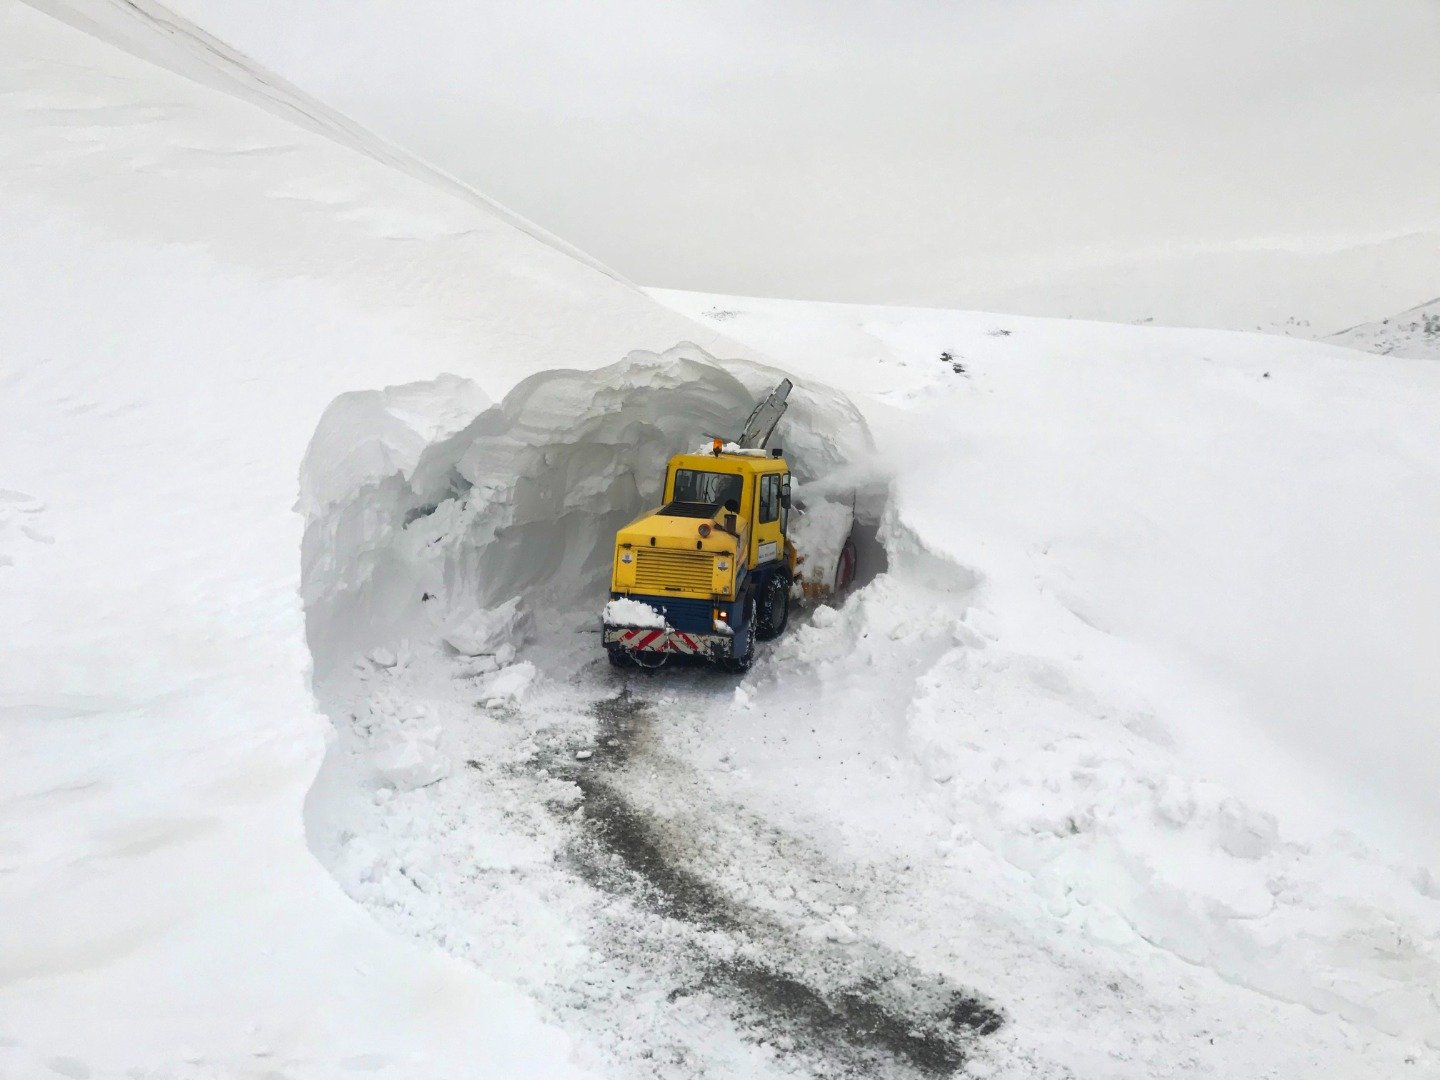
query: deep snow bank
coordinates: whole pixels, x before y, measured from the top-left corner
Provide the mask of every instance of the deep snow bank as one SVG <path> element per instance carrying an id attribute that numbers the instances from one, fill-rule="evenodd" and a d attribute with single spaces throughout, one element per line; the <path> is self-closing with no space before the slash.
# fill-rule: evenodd
<path id="1" fill-rule="evenodd" d="M 471 204 L 475 208 L 565 254 L 570 259 L 618 280 L 618 275 L 597 260 L 427 162 L 394 145 L 295 86 L 168 7 L 152 0 L 30 0 L 31 6 L 135 56 L 258 107 L 295 126 Z"/>
<path id="2" fill-rule="evenodd" d="M 757 397 L 781 379 L 781 373 L 750 361 L 720 360 L 689 344 L 660 353 L 634 352 L 622 362 L 594 371 L 546 371 L 523 381 L 494 407 L 473 387 L 455 378 L 343 395 L 327 409 L 303 462 L 300 507 L 306 518 L 302 573 L 309 642 L 320 674 L 359 651 L 410 637 L 444 636 L 465 651 L 477 651 L 485 642 L 473 642 L 476 614 L 520 597 L 522 612 L 534 617 L 601 605 L 615 529 L 658 502 L 667 458 L 700 444 L 708 433 L 730 434 L 740 426 Z M 870 435 L 860 415 L 844 396 L 818 383 L 798 384 L 774 442 L 783 447 L 799 484 L 815 500 L 843 485 L 861 485 L 862 513 L 876 515 Z"/>
<path id="3" fill-rule="evenodd" d="M 999 315 L 682 296 L 677 301 L 800 368 L 817 355 L 856 397 L 893 467 L 890 545 L 895 574 L 780 642 L 771 657 L 784 677 L 771 682 L 764 664 L 747 681 L 746 709 L 713 739 L 728 752 L 814 708 L 838 765 L 828 778 L 815 768 L 803 790 L 810 816 L 855 834 L 907 814 L 924 848 L 1019 871 L 1064 932 L 1114 951 L 1155 947 L 1250 990 L 1432 1048 L 1440 1047 L 1436 988 L 1440 906 L 1435 881 L 1434 722 L 1440 695 L 1440 575 L 1427 551 L 1440 524 L 1434 419 L 1440 406 L 1440 368 L 1279 338 L 1039 321 Z M 791 791 L 788 768 L 733 753 L 726 763 L 753 775 L 747 800 Z M 936 596 L 946 566 L 962 575 L 956 595 Z M 885 764 L 876 731 L 911 772 Z M 857 761 L 876 762 L 862 784 L 852 783 Z"/>
<path id="4" fill-rule="evenodd" d="M 1170 716 L 1173 737 L 1207 771 L 1258 802 L 1282 803 L 1291 819 L 1353 829 L 1371 841 L 1437 860 L 1434 717 L 1440 707 L 1440 564 L 1429 554 L 1440 520 L 1435 416 L 1440 408 L 1440 367 L 1278 337 L 1030 319 L 991 313 L 871 307 L 657 292 L 804 373 L 817 356 L 860 404 L 894 466 L 896 509 L 916 536 L 1014 589 L 1007 618 L 1050 607 L 1103 639 L 1135 650 L 1104 677 L 1147 688 Z"/>
<path id="5" fill-rule="evenodd" d="M 386 932 L 344 896 L 306 847 L 302 810 L 330 728 L 310 693 L 297 561 L 296 466 L 326 404 L 342 392 L 458 372 L 497 397 L 527 374 L 715 336 L 469 200 L 100 42 L 23 4 L 0 4 L 0 565 L 0 1075 L 53 1075 L 53 1060 L 69 1075 L 349 1075 L 359 1067 L 381 1076 L 565 1075 L 567 1045 L 520 994 L 486 976 L 484 956 L 459 965 Z M 106 0 L 76 0 L 102 18 L 132 9 Z M 167 28 L 138 19 L 164 61 Z"/>

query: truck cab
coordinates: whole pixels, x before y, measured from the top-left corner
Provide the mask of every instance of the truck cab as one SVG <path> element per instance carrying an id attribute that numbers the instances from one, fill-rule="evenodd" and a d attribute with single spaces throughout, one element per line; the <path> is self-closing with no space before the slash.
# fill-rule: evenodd
<path id="1" fill-rule="evenodd" d="M 604 611 L 602 633 L 611 663 L 657 667 L 674 654 L 707 658 L 729 669 L 744 671 L 753 660 L 755 640 L 777 637 L 788 621 L 790 586 L 795 574 L 796 552 L 787 535 L 790 513 L 790 470 L 780 452 L 715 441 L 708 452 L 675 455 L 667 464 L 661 506 L 642 514 L 617 532 L 609 603 Z"/>

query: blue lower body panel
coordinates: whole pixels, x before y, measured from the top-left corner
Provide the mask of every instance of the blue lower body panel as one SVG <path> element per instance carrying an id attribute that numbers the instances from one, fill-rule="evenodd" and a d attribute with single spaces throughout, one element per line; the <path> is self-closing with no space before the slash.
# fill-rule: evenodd
<path id="1" fill-rule="evenodd" d="M 648 605 L 662 614 L 667 625 L 664 630 L 640 627 L 605 626 L 601 629 L 606 648 L 649 653 L 668 653 L 724 659 L 733 657 L 737 629 L 741 643 L 747 640 L 743 624 L 728 632 L 716 627 L 735 627 L 733 620 L 743 619 L 745 603 L 658 596 L 632 593 L 627 598 Z M 726 620 L 717 620 L 716 611 L 725 614 Z M 623 595 L 612 593 L 612 599 Z"/>
<path id="2" fill-rule="evenodd" d="M 727 605 L 707 600 L 635 594 L 630 594 L 629 598 L 649 605 L 662 613 L 669 625 L 675 629 L 693 633 L 714 634 L 714 612 L 718 609 L 729 611 Z"/>

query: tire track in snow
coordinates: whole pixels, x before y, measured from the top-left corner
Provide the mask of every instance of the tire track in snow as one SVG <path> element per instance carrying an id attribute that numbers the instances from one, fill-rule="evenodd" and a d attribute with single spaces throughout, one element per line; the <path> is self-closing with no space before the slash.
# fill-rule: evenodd
<path id="1" fill-rule="evenodd" d="M 890 1075 L 949 1076 L 962 1065 L 974 1041 L 999 1029 L 1004 1019 L 994 1006 L 941 976 L 924 972 L 891 950 L 859 938 L 845 927 L 818 934 L 761 905 L 737 899 L 696 862 L 719 864 L 753 857 L 764 872 L 802 867 L 815 879 L 841 880 L 839 875 L 789 838 L 735 806 L 705 805 L 704 783 L 658 749 L 652 733 L 652 704 L 631 694 L 627 685 L 618 696 L 599 700 L 591 707 L 598 722 L 597 756 L 579 762 L 558 747 L 542 756 L 547 774 L 572 781 L 582 791 L 582 815 L 567 861 L 587 882 L 691 930 L 685 951 L 693 970 L 672 995 L 707 994 L 730 1004 L 737 1024 L 762 1033 L 777 1048 L 796 1051 L 816 1064 L 821 1075 Z M 647 806 L 640 791 L 658 785 L 671 797 L 664 809 L 702 806 L 702 810 L 668 814 Z M 640 925 L 622 919 L 600 929 L 611 938 L 633 939 Z M 633 952 L 635 940 L 611 940 L 609 946 Z M 739 829 L 716 828 L 723 819 Z M 776 887 L 794 892 L 783 880 Z"/>
<path id="2" fill-rule="evenodd" d="M 477 697 L 474 664 L 430 654 L 332 682 L 320 691 L 342 737 L 314 801 L 329 820 L 311 819 L 312 843 L 351 895 L 397 932 L 417 937 L 520 986 L 574 1039 L 582 1062 L 607 1075 L 726 1078 L 776 1076 L 929 1078 L 952 1075 L 975 1045 L 1004 1022 L 997 1008 L 967 990 L 865 937 L 864 927 L 893 913 L 893 884 L 876 868 L 850 867 L 720 795 L 694 766 L 667 750 L 660 715 L 710 711 L 706 672 L 655 682 L 665 713 L 644 695 L 627 693 L 608 667 L 592 664 L 520 702 L 500 705 Z M 403 731 L 421 734 L 438 721 L 464 767 L 437 783 L 405 791 L 374 784 L 374 756 Z"/>

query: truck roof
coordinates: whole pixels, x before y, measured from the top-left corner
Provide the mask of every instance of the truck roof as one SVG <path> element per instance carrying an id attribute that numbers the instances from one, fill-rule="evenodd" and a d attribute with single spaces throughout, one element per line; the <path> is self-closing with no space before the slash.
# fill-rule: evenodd
<path id="1" fill-rule="evenodd" d="M 670 466 L 690 469 L 739 473 L 788 472 L 788 465 L 784 458 L 749 452 L 738 452 L 723 450 L 718 454 L 711 452 L 683 454 L 674 455 L 670 460 Z"/>

